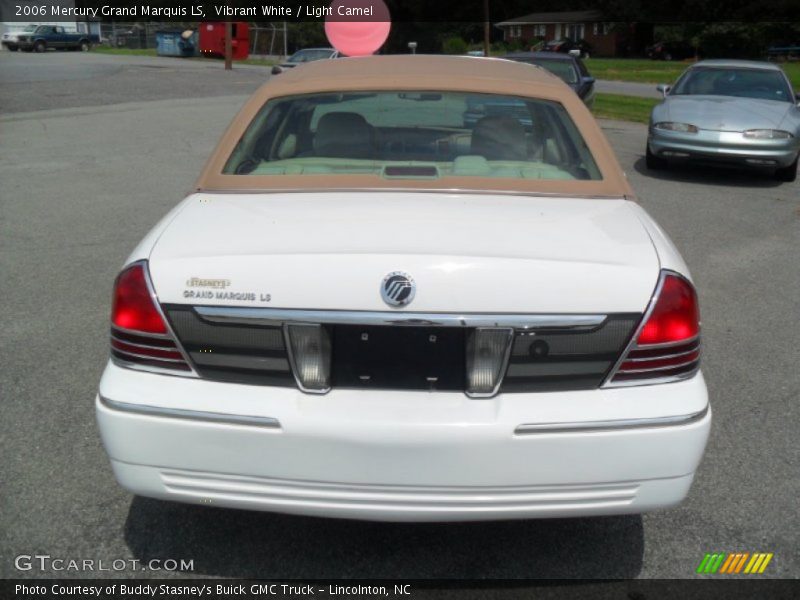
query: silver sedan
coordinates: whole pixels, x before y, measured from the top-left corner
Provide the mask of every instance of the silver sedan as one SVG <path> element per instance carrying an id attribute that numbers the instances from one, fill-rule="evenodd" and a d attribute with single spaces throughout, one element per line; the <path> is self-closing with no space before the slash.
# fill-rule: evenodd
<path id="1" fill-rule="evenodd" d="M 782 69 L 773 63 L 750 61 L 709 60 L 696 63 L 684 72 L 673 87 L 661 84 L 657 87 L 664 95 L 664 100 L 654 107 L 650 119 L 646 158 L 648 169 L 664 168 L 671 161 L 687 160 L 695 162 L 722 163 L 773 170 L 776 178 L 782 181 L 795 181 L 800 153 L 800 94 L 796 94 Z"/>

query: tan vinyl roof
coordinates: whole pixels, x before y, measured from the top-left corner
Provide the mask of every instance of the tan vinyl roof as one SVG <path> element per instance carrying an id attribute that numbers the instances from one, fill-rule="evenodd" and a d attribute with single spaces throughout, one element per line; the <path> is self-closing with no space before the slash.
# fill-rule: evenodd
<path id="1" fill-rule="evenodd" d="M 387 55 L 317 61 L 299 66 L 272 78 L 255 92 L 229 126 L 196 183 L 196 189 L 204 191 L 246 191 L 380 189 L 419 189 L 474 190 L 608 196 L 632 196 L 632 192 L 605 137 L 591 114 L 572 89 L 546 70 L 527 64 L 499 59 L 461 56 Z M 436 180 L 388 180 L 376 175 L 227 175 L 222 173 L 225 163 L 250 122 L 267 101 L 275 97 L 323 92 L 376 91 L 383 90 L 449 91 L 489 93 L 559 101 L 567 110 L 586 141 L 603 176 L 603 180 L 532 180 L 454 176 L 442 177 Z"/>
<path id="2" fill-rule="evenodd" d="M 343 78 L 380 78 L 390 76 L 401 87 L 408 85 L 417 88 L 419 78 L 435 77 L 440 83 L 461 86 L 472 80 L 490 80 L 496 85 L 508 84 L 520 77 L 525 77 L 542 85 L 552 85 L 561 81 L 543 68 L 533 72 L 512 61 L 495 58 L 437 55 L 386 55 L 337 59 L 330 61 L 316 61 L 302 65 L 303 71 L 295 69 L 278 77 L 274 78 L 274 82 L 295 85 L 311 78 L 318 84 L 326 85 L 329 81 L 338 84 L 343 84 Z"/>

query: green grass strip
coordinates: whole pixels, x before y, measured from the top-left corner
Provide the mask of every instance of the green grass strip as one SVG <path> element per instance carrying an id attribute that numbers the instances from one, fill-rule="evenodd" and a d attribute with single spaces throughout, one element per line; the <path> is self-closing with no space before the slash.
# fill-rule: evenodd
<path id="1" fill-rule="evenodd" d="M 661 100 L 655 99 L 613 94 L 600 93 L 596 95 L 593 110 L 596 117 L 603 118 L 629 121 L 643 123 L 648 123 L 651 109 Z"/>

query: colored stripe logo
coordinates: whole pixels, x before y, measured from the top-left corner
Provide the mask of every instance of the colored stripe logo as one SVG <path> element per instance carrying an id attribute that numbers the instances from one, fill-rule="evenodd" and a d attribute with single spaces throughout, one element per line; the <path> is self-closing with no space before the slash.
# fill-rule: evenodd
<path id="1" fill-rule="evenodd" d="M 773 553 L 760 553 L 736 552 L 734 553 L 706 553 L 700 564 L 697 568 L 696 573 L 701 574 L 759 574 L 763 573 L 774 555 Z"/>

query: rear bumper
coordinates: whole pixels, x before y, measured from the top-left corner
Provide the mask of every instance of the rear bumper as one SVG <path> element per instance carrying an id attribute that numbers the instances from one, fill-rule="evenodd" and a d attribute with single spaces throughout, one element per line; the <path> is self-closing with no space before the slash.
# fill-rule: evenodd
<path id="1" fill-rule="evenodd" d="M 564 393 L 506 394 L 487 400 L 472 400 L 459 393 L 333 391 L 325 396 L 309 396 L 295 390 L 218 383 L 136 372 L 109 364 L 102 380 L 96 406 L 101 434 L 119 483 L 136 494 L 192 503 L 321 516 L 398 521 L 440 521 L 600 515 L 641 512 L 678 504 L 686 495 L 708 438 L 711 418 L 702 373 L 687 381 L 661 385 Z"/>
<path id="2" fill-rule="evenodd" d="M 744 138 L 742 134 L 737 132 L 721 132 L 702 130 L 696 134 L 656 130 L 651 127 L 648 138 L 648 144 L 651 152 L 658 157 L 670 160 L 692 160 L 721 163 L 759 168 L 777 168 L 789 166 L 796 160 L 800 149 L 800 140 L 793 138 L 782 140 L 752 140 Z"/>

